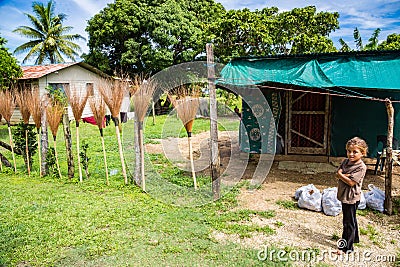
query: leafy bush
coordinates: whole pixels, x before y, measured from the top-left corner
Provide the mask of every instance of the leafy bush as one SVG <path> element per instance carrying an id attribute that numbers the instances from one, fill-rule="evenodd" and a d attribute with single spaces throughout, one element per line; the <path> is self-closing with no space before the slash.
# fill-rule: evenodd
<path id="1" fill-rule="evenodd" d="M 35 127 L 30 125 L 25 125 L 22 121 L 14 128 L 13 135 L 13 139 L 15 147 L 16 150 L 20 150 L 24 159 L 26 167 L 28 162 L 27 160 L 26 151 L 26 138 L 25 131 L 28 130 L 28 145 L 29 153 L 28 151 L 29 163 L 31 167 L 33 162 L 33 157 L 35 154 L 37 150 L 37 142 L 36 138 Z"/>

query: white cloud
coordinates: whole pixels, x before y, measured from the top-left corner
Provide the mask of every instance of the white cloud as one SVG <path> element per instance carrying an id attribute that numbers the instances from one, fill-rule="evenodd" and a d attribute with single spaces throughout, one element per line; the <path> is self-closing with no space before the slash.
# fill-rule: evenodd
<path id="1" fill-rule="evenodd" d="M 72 0 L 72 1 L 88 14 L 91 16 L 92 16 L 97 13 L 103 8 L 107 5 L 105 4 L 112 2 L 111 0 L 102 0 L 98 1 L 90 0 Z"/>

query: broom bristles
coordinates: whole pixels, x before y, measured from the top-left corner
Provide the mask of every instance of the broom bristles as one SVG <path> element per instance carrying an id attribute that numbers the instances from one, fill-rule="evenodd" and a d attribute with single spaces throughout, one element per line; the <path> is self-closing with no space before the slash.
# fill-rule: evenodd
<path id="1" fill-rule="evenodd" d="M 0 113 L 9 124 L 15 108 L 15 97 L 11 90 L 7 89 L 6 90 L 0 91 Z"/>
<path id="2" fill-rule="evenodd" d="M 58 127 L 59 127 L 64 111 L 64 107 L 59 102 L 55 101 L 50 101 L 50 102 L 46 109 L 47 120 L 52 133 L 54 138 L 57 136 Z"/>
<path id="3" fill-rule="evenodd" d="M 31 92 L 27 87 L 23 86 L 20 91 L 18 91 L 16 95 L 16 99 L 18 104 L 21 115 L 24 122 L 24 124 L 29 124 L 29 121 L 31 114 L 29 106 L 31 103 L 33 97 Z"/>
<path id="4" fill-rule="evenodd" d="M 75 89 L 71 90 L 68 88 L 66 88 L 66 94 L 74 116 L 76 122 L 79 123 L 80 120 L 87 102 L 89 96 L 89 92 L 87 89 L 85 95 L 82 94 L 82 92 Z"/>
<path id="5" fill-rule="evenodd" d="M 98 89 L 103 98 L 111 113 L 112 117 L 116 118 L 120 116 L 119 115 L 123 99 L 129 87 L 126 81 L 118 80 L 107 79 L 103 79 L 98 82 Z"/>
<path id="6" fill-rule="evenodd" d="M 28 105 L 29 108 L 36 127 L 38 130 L 41 126 L 41 121 L 42 117 L 43 103 L 40 97 L 39 89 L 38 88 L 34 88 L 31 92 L 31 99 Z"/>
<path id="7" fill-rule="evenodd" d="M 103 129 L 104 127 L 104 119 L 106 112 L 105 102 L 104 101 L 102 97 L 95 98 L 91 97 L 89 101 L 90 107 L 92 111 L 94 118 L 99 129 Z"/>
<path id="8" fill-rule="evenodd" d="M 178 89 L 176 93 L 177 97 L 171 96 L 173 95 L 168 95 L 170 100 L 177 112 L 178 116 L 184 125 L 187 132 L 191 132 L 193 123 L 199 107 L 199 92 L 196 90 L 190 90 L 183 87 Z"/>
<path id="9" fill-rule="evenodd" d="M 154 92 L 157 86 L 156 82 L 149 80 L 145 81 L 147 82 L 142 82 L 141 86 L 140 87 L 136 92 L 134 95 L 134 109 L 140 122 L 142 122 L 143 121 L 145 117 L 151 100 L 152 100 Z"/>

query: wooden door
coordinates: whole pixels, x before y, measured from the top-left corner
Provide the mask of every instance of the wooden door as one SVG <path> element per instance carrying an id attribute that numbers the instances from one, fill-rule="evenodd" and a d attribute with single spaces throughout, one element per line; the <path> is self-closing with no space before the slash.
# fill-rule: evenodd
<path id="1" fill-rule="evenodd" d="M 287 95 L 286 108 L 287 114 L 287 133 L 287 154 L 305 154 L 326 155 L 328 152 L 328 139 L 329 117 L 329 96 L 320 94 L 301 92 L 289 92 Z"/>

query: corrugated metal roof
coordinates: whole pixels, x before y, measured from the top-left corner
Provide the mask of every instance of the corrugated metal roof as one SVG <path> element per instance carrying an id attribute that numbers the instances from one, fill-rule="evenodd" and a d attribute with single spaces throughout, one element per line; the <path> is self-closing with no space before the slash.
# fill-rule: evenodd
<path id="1" fill-rule="evenodd" d="M 62 69 L 67 68 L 74 65 L 78 65 L 99 75 L 104 77 L 108 77 L 108 75 L 104 73 L 92 66 L 86 63 L 82 62 L 73 62 L 71 63 L 65 63 L 55 64 L 43 65 L 21 66 L 21 68 L 23 72 L 23 76 L 18 79 L 22 80 L 33 79 L 37 79 L 43 77 L 47 75 L 55 72 Z"/>
<path id="2" fill-rule="evenodd" d="M 26 66 L 21 66 L 22 72 L 23 70 L 23 75 L 20 79 L 24 80 L 29 79 L 37 79 L 57 71 L 78 63 L 63 63 L 61 64 L 40 65 Z"/>

